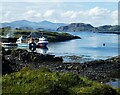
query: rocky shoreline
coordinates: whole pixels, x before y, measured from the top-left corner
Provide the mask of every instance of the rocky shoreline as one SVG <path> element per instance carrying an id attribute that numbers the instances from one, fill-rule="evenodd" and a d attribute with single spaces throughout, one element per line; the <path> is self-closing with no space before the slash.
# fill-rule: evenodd
<path id="1" fill-rule="evenodd" d="M 89 79 L 101 82 L 106 82 L 110 80 L 113 80 L 117 78 L 120 79 L 120 56 L 118 56 L 105 60 L 97 60 L 89 62 L 81 63 L 63 63 L 63 59 L 60 57 L 56 57 L 52 55 L 41 55 L 36 53 L 28 52 L 29 51 L 19 49 L 19 50 L 10 51 L 10 50 L 6 52 L 3 47 L 2 49 L 2 53 L 1 58 L 2 56 L 2 73 L 3 75 L 19 71 L 20 70 L 24 67 L 30 67 L 32 69 L 38 69 L 42 67 L 46 67 L 50 69 L 51 71 L 60 72 L 71 72 L 79 74 L 81 76 L 83 76 L 89 78 Z M 25 57 L 26 56 L 28 57 Z M 44 57 L 41 57 L 42 56 Z M 41 59 L 42 58 L 44 59 Z M 50 58 L 52 59 L 49 59 Z M 47 60 L 48 59 L 50 60 Z"/>

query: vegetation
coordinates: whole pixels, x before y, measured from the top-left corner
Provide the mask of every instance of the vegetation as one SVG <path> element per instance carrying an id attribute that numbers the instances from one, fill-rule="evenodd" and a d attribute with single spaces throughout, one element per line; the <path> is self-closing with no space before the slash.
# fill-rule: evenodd
<path id="1" fill-rule="evenodd" d="M 43 33 L 44 37 L 45 37 L 49 40 L 48 41 L 54 42 L 63 41 L 74 39 L 77 38 L 81 38 L 79 37 L 78 37 L 71 35 L 67 33 L 63 33 L 53 32 L 48 32 L 44 31 Z M 42 31 L 39 31 L 40 34 Z"/>
<path id="2" fill-rule="evenodd" d="M 32 70 L 26 67 L 27 68 L 23 68 L 21 71 L 9 74 L 10 75 L 4 75 L 2 79 L 3 85 L 3 94 L 8 93 L 12 95 L 13 95 L 13 93 L 29 94 L 42 95 L 119 95 L 120 91 L 119 89 L 116 90 L 109 86 L 95 82 L 93 82 L 85 78 L 83 78 L 77 75 L 78 74 L 68 73 L 64 73 L 52 72 L 48 69 L 44 67 L 40 67 L 42 68 L 38 70 Z"/>
<path id="3" fill-rule="evenodd" d="M 51 42 L 64 41 L 74 39 L 79 38 L 81 37 L 74 36 L 67 33 L 60 33 L 56 32 L 46 31 L 32 30 L 24 30 L 18 29 L 12 30 L 11 28 L 7 27 L 5 28 L 1 28 L 0 31 L 1 35 L 4 36 L 8 33 L 11 33 L 11 36 L 12 34 L 15 38 L 19 38 L 21 36 L 26 36 L 30 35 L 31 32 L 35 33 L 33 34 L 37 36 L 35 37 L 39 37 L 43 36 L 47 38 L 49 42 L 50 41 Z"/>
<path id="4" fill-rule="evenodd" d="M 7 35 L 8 32 L 11 32 L 11 28 L 10 27 L 6 27 L 4 28 L 0 28 L 0 35 L 5 35 L 3 36 Z"/>

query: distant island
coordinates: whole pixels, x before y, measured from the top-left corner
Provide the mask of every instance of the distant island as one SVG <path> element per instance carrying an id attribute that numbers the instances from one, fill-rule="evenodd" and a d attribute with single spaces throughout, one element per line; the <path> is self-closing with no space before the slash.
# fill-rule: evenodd
<path id="1" fill-rule="evenodd" d="M 1 28 L 9 27 L 13 29 L 29 30 L 36 30 L 40 31 L 38 30 L 43 31 L 43 30 L 46 31 L 59 31 L 63 32 L 61 31 L 69 32 L 73 32 L 88 31 L 92 32 L 107 33 L 111 33 L 120 34 L 120 25 L 106 25 L 95 27 L 90 24 L 82 23 L 73 23 L 69 24 L 63 23 L 54 23 L 49 21 L 43 20 L 45 21 L 35 22 L 34 22 L 26 20 L 19 20 L 11 22 L 7 23 L 0 23 L 1 25 L 0 29 Z"/>
<path id="2" fill-rule="evenodd" d="M 45 21 L 35 22 L 34 22 L 26 20 L 18 20 L 16 21 L 10 22 L 0 23 L 1 27 L 0 25 L 0 28 L 9 27 L 11 27 L 13 29 L 20 28 L 18 29 L 22 29 L 26 30 L 24 29 L 29 30 L 29 29 L 32 30 L 55 30 L 61 26 L 64 26 L 68 24 L 60 23 L 54 23 L 49 21 L 43 20 Z"/>
<path id="3" fill-rule="evenodd" d="M 120 34 L 119 30 L 120 32 L 120 25 L 112 25 L 114 26 L 110 25 L 106 25 L 97 27 L 92 26 L 91 24 L 79 23 L 71 23 L 71 24 L 64 26 L 59 27 L 57 30 L 58 31 L 68 31 L 66 32 L 70 31 L 73 32 L 86 31 L 90 31 L 102 33 L 115 33 Z"/>

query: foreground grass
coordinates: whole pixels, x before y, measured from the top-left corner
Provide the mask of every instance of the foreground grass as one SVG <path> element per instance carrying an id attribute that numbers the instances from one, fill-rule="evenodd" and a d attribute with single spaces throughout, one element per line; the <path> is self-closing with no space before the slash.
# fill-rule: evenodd
<path id="1" fill-rule="evenodd" d="M 119 92 L 120 90 L 118 89 L 116 90 L 112 88 L 109 86 L 95 82 L 93 82 L 85 78 L 80 77 L 76 74 L 68 73 L 63 73 L 51 72 L 49 69 L 43 68 L 39 70 L 31 70 L 28 68 L 24 68 L 20 71 L 15 73 L 12 73 L 8 75 L 4 75 L 2 79 L 3 85 L 3 94 L 8 93 L 9 93 L 9 95 L 14 93 L 18 93 L 25 94 L 25 93 L 29 94 L 42 95 L 118 95 L 120 94 Z"/>

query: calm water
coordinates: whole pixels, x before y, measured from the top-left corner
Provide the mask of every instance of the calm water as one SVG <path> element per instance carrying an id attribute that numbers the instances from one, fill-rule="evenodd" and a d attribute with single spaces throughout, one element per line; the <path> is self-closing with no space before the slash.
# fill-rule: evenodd
<path id="1" fill-rule="evenodd" d="M 82 62 L 94 60 L 99 59 L 105 59 L 115 56 L 119 55 L 118 54 L 118 35 L 116 34 L 106 34 L 100 33 L 84 32 L 68 32 L 73 35 L 79 36 L 83 39 L 77 39 L 61 42 L 50 43 L 48 44 L 48 48 L 46 49 L 37 49 L 37 52 L 42 53 L 55 54 L 57 56 L 62 56 L 64 60 L 64 62 L 78 62 L 82 63 Z M 28 47 L 17 47 L 20 48 L 24 48 L 28 49 Z M 103 43 L 105 43 L 105 46 L 103 46 Z"/>
<path id="2" fill-rule="evenodd" d="M 116 88 L 120 88 L 120 79 L 116 79 L 115 81 L 111 81 L 106 83 L 106 84 Z"/>
<path id="3" fill-rule="evenodd" d="M 64 60 L 64 62 L 81 62 L 94 60 L 99 59 L 104 59 L 114 56 L 118 55 L 118 35 L 116 34 L 107 34 L 99 33 L 83 32 L 69 32 L 70 34 L 79 36 L 83 39 L 77 39 L 63 42 L 49 43 L 48 46 L 48 53 L 53 54 L 55 54 L 57 56 L 63 56 Z M 103 46 L 103 43 L 105 43 L 105 46 Z"/>

